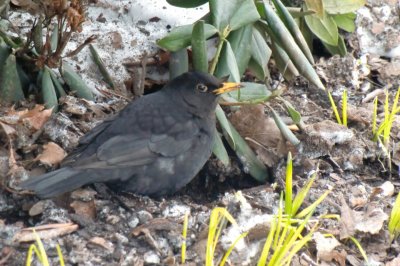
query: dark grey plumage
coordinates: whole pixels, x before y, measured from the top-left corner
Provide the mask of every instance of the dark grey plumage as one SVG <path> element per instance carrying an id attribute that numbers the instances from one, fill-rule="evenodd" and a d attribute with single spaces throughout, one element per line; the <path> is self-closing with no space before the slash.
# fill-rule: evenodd
<path id="1" fill-rule="evenodd" d="M 175 192 L 189 182 L 201 169 L 211 154 L 215 129 L 215 110 L 218 96 L 212 91 L 223 86 L 222 82 L 209 74 L 194 72 L 188 72 L 174 79 L 158 92 L 144 96 L 129 104 L 112 120 L 108 120 L 97 126 L 80 140 L 80 145 L 62 162 L 62 168 L 37 177 L 33 177 L 21 184 L 21 188 L 33 190 L 39 197 L 48 198 L 76 189 L 86 184 L 101 182 L 108 183 L 123 190 L 141 194 L 157 196 Z"/>

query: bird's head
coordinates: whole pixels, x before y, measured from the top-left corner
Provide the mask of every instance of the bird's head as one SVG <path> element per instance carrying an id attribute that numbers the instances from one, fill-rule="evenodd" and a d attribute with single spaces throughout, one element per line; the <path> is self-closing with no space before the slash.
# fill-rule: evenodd
<path id="1" fill-rule="evenodd" d="M 238 89 L 241 85 L 239 83 L 227 82 L 223 79 L 219 79 L 210 74 L 201 72 L 187 72 L 170 81 L 166 86 L 165 90 L 174 90 L 178 92 L 177 97 L 181 97 L 184 102 L 189 108 L 190 110 L 199 114 L 213 112 L 217 104 L 219 95 L 226 92 Z"/>

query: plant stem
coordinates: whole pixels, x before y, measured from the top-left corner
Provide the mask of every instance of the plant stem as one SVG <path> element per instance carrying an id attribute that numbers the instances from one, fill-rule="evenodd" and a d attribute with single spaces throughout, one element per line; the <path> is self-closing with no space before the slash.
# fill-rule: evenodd
<path id="1" fill-rule="evenodd" d="M 216 53 L 212 61 L 209 71 L 210 74 L 214 74 L 222 49 L 224 42 L 231 31 L 228 25 L 223 31 L 221 35 L 221 32 L 219 35 L 220 37 L 218 42 L 217 49 Z"/>

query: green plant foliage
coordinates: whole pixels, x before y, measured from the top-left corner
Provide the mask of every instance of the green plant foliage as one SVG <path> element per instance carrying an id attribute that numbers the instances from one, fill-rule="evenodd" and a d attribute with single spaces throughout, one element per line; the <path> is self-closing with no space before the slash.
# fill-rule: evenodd
<path id="1" fill-rule="evenodd" d="M 230 29 L 228 30 L 231 31 L 238 29 L 241 27 L 254 22 L 258 20 L 260 17 L 254 4 L 254 0 L 232 0 L 228 1 L 214 0 L 209 1 L 210 6 L 211 18 L 213 25 L 220 31 L 218 32 L 222 32 L 226 29 Z"/>
<path id="2" fill-rule="evenodd" d="M 192 33 L 194 25 L 186 25 L 184 26 L 176 27 L 165 37 L 159 40 L 157 43 L 159 46 L 170 51 L 174 52 L 179 50 L 185 48 L 191 44 Z M 214 35 L 218 33 L 218 30 L 212 25 L 208 24 L 204 24 L 204 34 L 206 39 L 207 39 Z"/>
<path id="3" fill-rule="evenodd" d="M 205 24 L 203 20 L 198 20 L 194 25 L 193 29 L 191 42 L 192 48 L 193 62 L 193 66 L 194 70 L 198 71 L 207 72 L 208 70 L 208 63 L 206 45 L 206 40 L 205 36 L 204 27 Z"/>
<path id="4" fill-rule="evenodd" d="M 57 111 L 58 109 L 58 102 L 56 93 L 51 76 L 48 69 L 44 68 L 42 76 L 41 74 L 41 85 L 43 100 L 44 104 L 47 109 L 53 108 L 53 112 Z"/>
<path id="5" fill-rule="evenodd" d="M 334 20 L 338 27 L 348 32 L 354 32 L 355 30 L 355 22 L 356 14 L 352 12 L 350 13 L 340 14 L 334 15 L 332 16 Z"/>
<path id="6" fill-rule="evenodd" d="M 272 52 L 266 42 L 264 36 L 263 38 L 264 33 L 260 31 L 256 26 L 252 28 L 251 51 L 251 68 L 258 79 L 263 80 L 269 74 L 268 69 L 268 62 L 270 59 Z"/>
<path id="7" fill-rule="evenodd" d="M 227 40 L 230 44 L 233 52 L 235 56 L 238 68 L 239 74 L 244 73 L 249 63 L 252 54 L 253 46 L 253 42 L 251 46 L 248 44 L 252 42 L 252 31 L 253 27 L 252 24 L 249 24 L 230 33 Z"/>
<path id="8" fill-rule="evenodd" d="M 83 98 L 87 100 L 93 101 L 94 99 L 93 95 L 91 91 L 87 86 L 86 84 L 81 78 L 68 64 L 64 63 L 62 69 L 62 76 L 65 81 L 70 88 L 72 92 L 76 93 L 77 96 Z"/>
<path id="9" fill-rule="evenodd" d="M 273 0 L 273 2 L 279 16 L 282 20 L 292 35 L 298 45 L 311 64 L 314 64 L 314 60 L 312 56 L 311 50 L 310 50 L 304 37 L 300 30 L 300 29 L 292 16 L 285 6 L 283 5 L 281 1 L 277 0 Z"/>
<path id="10" fill-rule="evenodd" d="M 338 44 L 338 35 L 339 37 L 337 25 L 331 15 L 324 13 L 322 17 L 318 17 L 317 15 L 310 15 L 305 17 L 305 20 L 308 26 L 315 35 L 324 42 L 330 45 L 335 46 Z M 308 8 L 306 4 L 305 7 L 308 11 Z"/>
<path id="11" fill-rule="evenodd" d="M 266 3 L 257 3 L 257 7 L 260 13 L 262 18 L 265 19 L 268 24 L 269 29 L 268 32 L 272 39 L 274 39 L 285 51 L 296 67 L 299 72 L 311 82 L 319 88 L 324 89 L 324 86 L 318 76 L 314 69 L 306 57 L 298 46 L 294 40 L 292 36 L 278 16 L 273 10 L 271 6 Z"/>
<path id="12" fill-rule="evenodd" d="M 324 9 L 330 14 L 343 14 L 356 11 L 357 10 L 362 7 L 366 4 L 366 0 L 322 0 Z"/>
<path id="13" fill-rule="evenodd" d="M 214 74 L 215 76 L 220 77 L 229 76 L 229 81 L 238 82 L 240 82 L 240 77 L 241 77 L 235 55 L 233 51 L 229 42 L 225 42 L 224 47 L 221 53 L 221 56 L 218 62 L 217 67 Z"/>
<path id="14" fill-rule="evenodd" d="M 240 90 L 234 91 L 227 93 L 227 95 L 228 95 L 234 99 L 239 102 L 246 103 L 261 103 L 267 101 L 272 94 L 272 92 L 263 84 L 248 82 L 243 82 L 242 81 Z"/>
<path id="15" fill-rule="evenodd" d="M 22 90 L 21 82 L 18 74 L 15 55 L 9 54 L 5 60 L 1 67 L 0 78 L 0 99 L 5 102 L 16 102 L 24 99 L 24 94 Z"/>

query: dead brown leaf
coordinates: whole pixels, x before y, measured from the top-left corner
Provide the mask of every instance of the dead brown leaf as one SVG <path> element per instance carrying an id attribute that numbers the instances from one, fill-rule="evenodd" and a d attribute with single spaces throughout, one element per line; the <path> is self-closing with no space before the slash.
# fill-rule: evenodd
<path id="1" fill-rule="evenodd" d="M 346 255 L 347 255 L 345 251 L 343 249 L 340 253 L 337 249 L 336 251 L 335 248 L 341 245 L 339 241 L 336 240 L 336 238 L 330 237 L 326 237 L 322 234 L 318 232 L 316 232 L 313 237 L 313 238 L 316 243 L 317 253 L 317 257 L 322 260 L 328 262 L 330 262 L 334 260 L 338 262 L 341 266 L 345 266 Z"/>
<path id="2" fill-rule="evenodd" d="M 63 235 L 69 234 L 73 232 L 78 230 L 78 224 L 66 223 L 64 224 L 51 224 L 39 226 L 35 227 L 25 228 L 15 234 L 13 238 L 14 241 L 19 243 L 24 242 L 31 242 L 36 240 L 36 236 L 33 232 L 34 229 L 40 239 L 44 240 L 59 237 Z"/>
<path id="3" fill-rule="evenodd" d="M 245 138 L 247 142 L 254 150 L 260 159 L 267 165 L 271 167 L 276 164 L 278 160 L 287 155 L 287 147 L 278 127 L 276 125 L 273 119 L 267 116 L 264 112 L 264 106 L 260 104 L 258 105 L 246 105 L 241 107 L 238 111 L 234 112 L 230 118 L 230 120 L 241 136 Z"/>
<path id="4" fill-rule="evenodd" d="M 87 201 L 74 200 L 70 205 L 74 210 L 76 214 L 77 214 L 91 220 L 94 220 L 96 216 L 96 208 L 95 204 L 93 200 L 89 201 L 85 202 Z"/>
<path id="5" fill-rule="evenodd" d="M 25 125 L 30 129 L 34 130 L 35 131 L 40 130 L 43 126 L 49 119 L 52 113 L 52 109 L 47 109 L 42 105 L 35 105 L 34 109 L 28 111 L 21 115 L 20 114 L 20 119 L 24 125 Z"/>
<path id="6" fill-rule="evenodd" d="M 113 243 L 112 243 L 101 237 L 92 237 L 89 241 L 89 243 L 94 244 L 103 248 L 109 251 L 110 252 L 114 252 L 114 247 Z"/>
<path id="7" fill-rule="evenodd" d="M 355 231 L 355 216 L 354 212 L 347 204 L 346 200 L 341 196 L 341 209 L 340 230 L 340 239 L 346 239 L 349 237 L 354 235 Z"/>
<path id="8" fill-rule="evenodd" d="M 53 142 L 49 142 L 43 146 L 44 149 L 42 153 L 38 155 L 35 159 L 36 160 L 40 161 L 41 163 L 49 166 L 53 166 L 58 164 L 65 158 L 66 154 L 66 153 L 60 146 Z"/>

